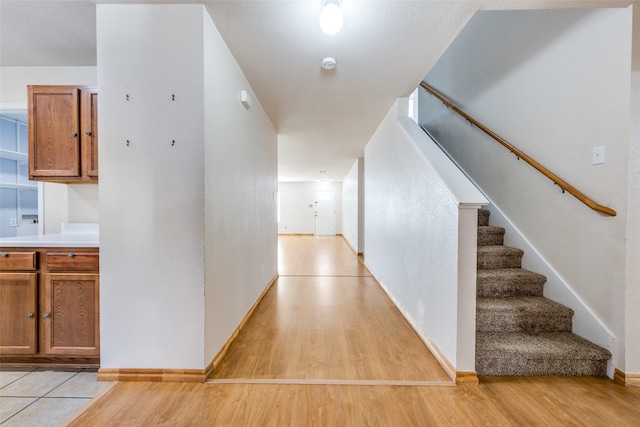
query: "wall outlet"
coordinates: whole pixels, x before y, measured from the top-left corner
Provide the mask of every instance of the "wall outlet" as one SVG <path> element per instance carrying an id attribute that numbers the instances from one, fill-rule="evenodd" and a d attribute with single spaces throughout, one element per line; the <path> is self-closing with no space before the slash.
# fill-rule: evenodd
<path id="1" fill-rule="evenodd" d="M 593 165 L 606 163 L 605 162 L 605 147 L 604 145 L 601 146 L 593 147 L 592 162 Z"/>
<path id="2" fill-rule="evenodd" d="M 10 222 L 9 226 L 13 227 L 17 227 L 17 219 L 15 218 L 10 218 L 9 224 Z"/>

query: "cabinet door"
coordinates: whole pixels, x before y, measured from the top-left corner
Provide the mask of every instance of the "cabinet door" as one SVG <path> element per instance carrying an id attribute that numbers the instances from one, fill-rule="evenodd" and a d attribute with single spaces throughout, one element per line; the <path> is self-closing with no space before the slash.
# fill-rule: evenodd
<path id="1" fill-rule="evenodd" d="M 63 355 L 99 355 L 99 276 L 95 274 L 46 274 L 45 279 L 43 305 L 41 313 L 41 318 L 44 325 L 44 353 Z"/>
<path id="2" fill-rule="evenodd" d="M 37 273 L 0 273 L 0 354 L 36 354 L 37 348 Z"/>
<path id="3" fill-rule="evenodd" d="M 98 179 L 98 125 L 97 121 L 98 107 L 98 98 L 97 89 L 93 88 L 84 88 L 82 91 L 82 109 L 81 113 L 82 119 L 82 133 L 84 154 L 83 159 L 83 167 L 86 169 L 84 175 L 91 179 Z"/>
<path id="4" fill-rule="evenodd" d="M 29 175 L 31 180 L 38 180 L 75 178 L 79 179 L 81 175 L 80 162 L 80 117 L 79 113 L 80 91 L 79 87 L 65 86 L 28 86 L 29 120 L 28 132 L 29 136 Z"/>

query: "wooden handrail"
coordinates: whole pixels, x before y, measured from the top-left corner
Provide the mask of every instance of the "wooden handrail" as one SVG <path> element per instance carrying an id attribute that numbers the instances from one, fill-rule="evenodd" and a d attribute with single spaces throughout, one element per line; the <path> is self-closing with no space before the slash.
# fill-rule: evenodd
<path id="1" fill-rule="evenodd" d="M 419 85 L 429 93 L 437 98 L 446 105 L 474 125 L 508 149 L 520 159 L 522 159 L 556 184 L 564 191 L 568 192 L 590 208 L 605 215 L 616 216 L 617 214 L 614 209 L 600 205 L 575 188 L 517 148 L 492 131 L 459 108 L 454 104 L 436 91 L 423 82 Z"/>

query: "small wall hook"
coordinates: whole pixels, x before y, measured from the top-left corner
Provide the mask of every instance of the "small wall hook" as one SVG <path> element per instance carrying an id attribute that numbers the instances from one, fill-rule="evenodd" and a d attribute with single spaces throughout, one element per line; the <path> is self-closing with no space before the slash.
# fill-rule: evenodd
<path id="1" fill-rule="evenodd" d="M 125 97 L 128 102 L 130 99 L 130 98 L 129 94 L 126 94 L 126 97 Z"/>
<path id="2" fill-rule="evenodd" d="M 130 146 L 130 140 L 126 140 L 126 146 Z"/>
<path id="3" fill-rule="evenodd" d="M 175 101 L 175 94 L 172 94 L 171 97 L 172 101 Z"/>
<path id="4" fill-rule="evenodd" d="M 175 146 L 176 141 L 174 140 L 172 140 L 171 146 Z"/>

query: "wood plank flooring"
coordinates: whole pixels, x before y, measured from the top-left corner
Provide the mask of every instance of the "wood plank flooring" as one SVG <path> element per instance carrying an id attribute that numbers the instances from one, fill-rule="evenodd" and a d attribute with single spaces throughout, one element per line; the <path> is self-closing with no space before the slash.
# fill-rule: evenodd
<path id="1" fill-rule="evenodd" d="M 281 276 L 345 276 L 350 277 L 371 276 L 371 274 L 359 260 L 343 238 L 339 237 L 284 236 L 280 236 L 278 246 L 278 271 Z"/>
<path id="2" fill-rule="evenodd" d="M 358 384 L 360 380 L 372 384 L 378 381 L 382 384 L 404 384 L 408 383 L 452 385 L 450 379 L 347 244 L 345 240 L 339 237 L 323 238 L 292 236 L 280 236 L 279 241 L 279 278 L 263 299 L 244 329 L 235 341 L 212 377 L 210 382 L 239 382 L 251 379 L 271 380 L 276 383 L 302 383 Z"/>
<path id="3" fill-rule="evenodd" d="M 372 277 L 334 277 L 286 276 L 280 278 L 265 297 L 248 323 L 231 347 L 211 379 L 237 378 L 379 380 L 424 381 L 450 382 L 449 378 L 416 334 L 409 326 Z"/>
<path id="4" fill-rule="evenodd" d="M 640 426 L 640 388 L 623 387 L 603 378 L 505 377 L 483 377 L 479 386 L 454 386 L 343 239 L 281 236 L 279 240 L 280 278 L 264 298 L 208 383 L 119 383 L 70 424 L 74 426 L 148 426 L 152 425 L 201 426 L 433 426 L 447 425 L 508 426 L 531 425 Z"/>

